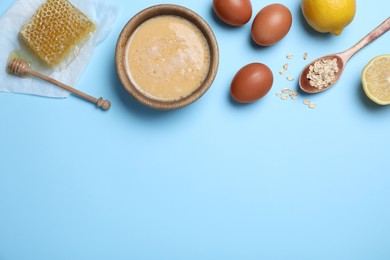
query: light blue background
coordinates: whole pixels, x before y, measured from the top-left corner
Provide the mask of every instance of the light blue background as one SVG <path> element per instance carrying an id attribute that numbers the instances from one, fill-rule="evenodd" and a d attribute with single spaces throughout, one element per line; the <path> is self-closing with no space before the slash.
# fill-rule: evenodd
<path id="1" fill-rule="evenodd" d="M 297 101 L 282 101 L 274 94 L 285 87 L 297 89 L 296 81 L 291 83 L 277 73 L 290 53 L 296 54 L 287 73 L 297 78 L 305 63 L 301 56 L 307 51 L 312 59 L 330 53 L 340 52 L 350 47 L 389 16 L 389 2 L 385 0 L 357 0 L 358 7 L 355 21 L 338 37 L 315 33 L 305 23 L 300 14 L 300 0 L 282 0 L 293 12 L 293 26 L 287 37 L 275 46 L 267 48 L 255 47 L 250 40 L 250 23 L 240 28 L 230 28 L 222 24 L 212 15 L 211 0 L 193 1 L 178 0 L 164 2 L 185 5 L 202 15 L 214 30 L 220 46 L 220 65 L 218 75 L 210 90 L 197 102 L 179 111 L 161 112 L 146 108 L 134 101 L 123 89 L 117 77 L 114 64 L 114 51 L 117 38 L 125 23 L 136 13 L 149 6 L 163 2 L 155 0 L 131 1 L 115 1 L 111 4 L 120 7 L 120 13 L 114 29 L 107 40 L 98 47 L 77 88 L 96 96 L 102 96 L 112 101 L 112 110 L 103 112 L 73 96 L 66 99 L 52 99 L 33 96 L 0 93 L 0 260 L 99 259 L 187 259 L 270 259 L 325 259 L 356 260 L 362 259 L 390 260 L 390 107 L 379 107 L 367 99 L 362 91 L 360 76 L 363 67 L 375 56 L 390 52 L 390 32 L 363 50 L 350 61 L 341 80 L 333 89 L 311 97 L 301 93 Z M 275 74 L 275 82 L 270 94 L 260 101 L 250 105 L 238 105 L 229 98 L 229 85 L 237 70 L 252 61 L 268 64 Z M 253 1 L 254 13 L 273 1 Z M 1 0 L 0 14 L 4 13 L 15 1 Z M 311 111 L 302 102 L 306 97 L 319 105 Z"/>

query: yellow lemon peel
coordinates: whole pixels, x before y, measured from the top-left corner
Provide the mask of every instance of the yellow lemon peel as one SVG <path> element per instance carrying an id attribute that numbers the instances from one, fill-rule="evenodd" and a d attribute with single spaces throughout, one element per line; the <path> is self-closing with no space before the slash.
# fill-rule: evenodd
<path id="1" fill-rule="evenodd" d="M 354 18 L 356 11 L 356 0 L 302 0 L 301 4 L 302 12 L 306 20 L 311 27 L 317 31 L 323 33 L 327 33 L 329 32 L 335 35 L 341 34 L 344 28 L 350 24 Z"/>

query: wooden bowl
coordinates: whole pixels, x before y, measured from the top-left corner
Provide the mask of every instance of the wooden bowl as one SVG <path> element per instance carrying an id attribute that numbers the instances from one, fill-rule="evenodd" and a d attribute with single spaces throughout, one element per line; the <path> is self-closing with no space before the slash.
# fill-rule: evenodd
<path id="1" fill-rule="evenodd" d="M 141 103 L 153 108 L 163 110 L 171 110 L 181 108 L 194 102 L 200 98 L 210 87 L 215 78 L 218 69 L 219 59 L 219 52 L 217 42 L 213 32 L 204 19 L 194 12 L 182 6 L 166 4 L 156 5 L 143 10 L 134 16 L 124 27 L 119 37 L 116 48 L 116 67 L 119 78 L 126 91 Z M 144 22 L 149 19 L 161 15 L 171 15 L 181 17 L 193 23 L 201 31 L 208 43 L 210 54 L 210 65 L 207 76 L 203 82 L 193 93 L 186 97 L 175 101 L 165 101 L 151 98 L 145 95 L 135 87 L 128 74 L 126 68 L 126 48 L 129 40 L 135 30 Z"/>

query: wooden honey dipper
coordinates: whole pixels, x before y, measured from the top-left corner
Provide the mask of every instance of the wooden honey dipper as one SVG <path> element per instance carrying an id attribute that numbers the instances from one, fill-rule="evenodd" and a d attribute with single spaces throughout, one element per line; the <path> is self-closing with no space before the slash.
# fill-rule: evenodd
<path id="1" fill-rule="evenodd" d="M 102 99 L 102 97 L 98 98 L 93 97 L 89 95 L 71 87 L 60 82 L 54 79 L 31 69 L 28 63 L 23 60 L 18 58 L 14 58 L 9 62 L 7 67 L 9 72 L 18 76 L 23 76 L 29 74 L 36 77 L 51 83 L 76 95 L 82 98 L 95 104 L 99 108 L 103 110 L 108 110 L 111 105 L 110 101 Z"/>

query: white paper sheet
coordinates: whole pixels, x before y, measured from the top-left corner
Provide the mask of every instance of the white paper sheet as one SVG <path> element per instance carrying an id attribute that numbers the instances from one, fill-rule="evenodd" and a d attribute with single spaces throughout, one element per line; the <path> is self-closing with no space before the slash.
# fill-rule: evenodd
<path id="1" fill-rule="evenodd" d="M 23 48 L 23 44 L 18 35 L 21 28 L 33 15 L 37 9 L 45 0 L 17 0 L 14 4 L 0 19 L 0 91 L 3 92 L 30 94 L 49 97 L 67 97 L 70 93 L 46 82 L 30 77 L 20 78 L 7 73 L 6 68 L 9 55 L 13 51 Z M 45 74 L 71 86 L 75 86 L 87 65 L 96 46 L 106 38 L 110 32 L 114 24 L 117 17 L 117 9 L 107 3 L 103 0 L 71 0 L 70 2 L 95 22 L 97 26 L 97 30 L 80 49 L 78 55 L 65 68 L 48 71 Z"/>

